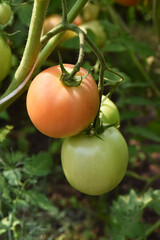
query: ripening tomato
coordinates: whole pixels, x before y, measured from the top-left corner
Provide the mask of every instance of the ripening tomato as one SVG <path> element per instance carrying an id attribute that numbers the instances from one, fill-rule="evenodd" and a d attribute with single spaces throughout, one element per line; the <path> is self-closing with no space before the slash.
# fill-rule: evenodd
<path id="1" fill-rule="evenodd" d="M 4 2 L 0 4 L 0 24 L 4 25 L 7 24 L 10 19 L 12 15 L 12 10 L 9 4 L 8 4 Z"/>
<path id="2" fill-rule="evenodd" d="M 100 116 L 105 124 L 117 124 L 114 126 L 118 127 L 120 124 L 120 115 L 116 105 L 108 98 L 104 96 L 102 96 L 102 101 L 100 109 Z"/>
<path id="3" fill-rule="evenodd" d="M 38 74 L 32 82 L 29 88 L 26 101 L 28 114 L 31 120 L 37 129 L 44 134 L 51 137 L 60 138 L 74 135 L 79 133 L 86 128 L 94 119 L 98 111 L 99 105 L 99 97 L 97 85 L 90 73 L 84 78 L 79 86 L 71 87 L 64 85 L 60 79 L 62 73 L 59 64 L 58 66 L 54 66 L 47 69 Z M 83 76 L 87 74 L 87 70 L 80 68 L 80 70 L 75 76 Z M 74 65 L 68 64 L 64 64 L 65 69 L 69 72 L 73 69 Z"/>
<path id="4" fill-rule="evenodd" d="M 137 4 L 138 0 L 115 0 L 115 2 L 121 5 L 126 6 L 135 6 Z"/>
<path id="5" fill-rule="evenodd" d="M 7 76 L 11 66 L 11 62 L 12 56 L 11 50 L 7 42 L 3 37 L 4 36 L 0 35 L 0 81 L 4 79 Z"/>
<path id="6" fill-rule="evenodd" d="M 126 142 L 124 138 L 117 128 L 111 126 L 99 135 L 100 139 L 96 136 L 87 136 L 82 133 L 78 135 L 65 139 L 62 145 L 61 154 L 62 167 L 67 180 L 75 189 L 83 193 L 90 195 L 100 195 L 105 193 L 111 190 L 117 186 L 123 178 L 125 174 L 128 162 L 128 148 Z"/>
<path id="7" fill-rule="evenodd" d="M 62 17 L 58 14 L 53 14 L 49 16 L 45 19 L 44 23 L 43 32 L 45 34 L 52 29 L 62 21 Z M 76 35 L 77 34 L 72 31 L 66 31 L 62 39 L 62 41 L 63 41 L 76 36 Z M 82 24 L 82 20 L 80 16 L 77 16 L 73 22 L 74 24 L 78 26 L 78 25 Z"/>

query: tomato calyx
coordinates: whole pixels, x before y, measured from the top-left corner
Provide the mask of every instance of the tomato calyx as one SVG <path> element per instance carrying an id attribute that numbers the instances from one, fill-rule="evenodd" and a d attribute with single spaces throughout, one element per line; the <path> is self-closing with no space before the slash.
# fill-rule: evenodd
<path id="1" fill-rule="evenodd" d="M 95 127 L 93 124 L 94 123 L 90 124 L 90 126 L 84 131 L 83 132 L 84 134 L 90 136 L 95 136 L 101 139 L 102 140 L 103 140 L 99 135 L 101 134 L 107 129 L 111 127 L 115 127 L 117 123 L 110 124 L 106 124 L 102 123 L 99 119 L 99 121 Z"/>
<path id="2" fill-rule="evenodd" d="M 73 87 L 78 86 L 81 84 L 82 80 L 86 78 L 90 72 L 91 71 L 87 72 L 84 76 L 76 76 L 76 74 L 80 69 L 80 65 L 78 64 L 74 66 L 73 70 L 69 73 L 65 68 L 62 62 L 62 60 L 60 54 L 59 55 L 59 62 L 62 73 L 60 79 L 61 82 L 65 85 L 69 87 Z"/>

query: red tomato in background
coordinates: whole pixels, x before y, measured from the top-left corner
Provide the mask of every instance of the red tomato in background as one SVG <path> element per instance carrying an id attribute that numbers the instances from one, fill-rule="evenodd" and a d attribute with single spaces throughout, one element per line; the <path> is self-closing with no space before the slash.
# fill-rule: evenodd
<path id="1" fill-rule="evenodd" d="M 53 14 L 49 16 L 45 19 L 44 24 L 43 33 L 45 34 L 53 28 L 62 21 L 62 17 L 60 15 L 56 14 Z M 73 37 L 76 36 L 76 35 L 77 34 L 72 31 L 66 31 L 64 35 L 62 41 L 63 39 L 63 41 Z M 82 20 L 80 16 L 77 16 L 73 22 L 74 24 L 78 26 L 78 25 L 82 24 Z"/>
<path id="2" fill-rule="evenodd" d="M 79 86 L 69 87 L 63 84 L 60 80 L 61 74 L 62 74 L 60 66 L 58 65 L 49 68 L 43 71 L 35 77 L 30 86 L 27 95 L 26 104 L 28 113 L 31 120 L 37 129 L 44 134 L 51 137 L 59 138 L 71 136 L 79 133 L 85 129 L 94 119 L 98 111 L 99 105 L 99 95 L 97 85 L 90 73 L 84 78 Z M 69 64 L 64 64 L 65 69 L 70 73 L 75 65 Z M 80 71 L 75 75 L 80 76 L 84 76 L 88 71 L 80 67 Z"/>

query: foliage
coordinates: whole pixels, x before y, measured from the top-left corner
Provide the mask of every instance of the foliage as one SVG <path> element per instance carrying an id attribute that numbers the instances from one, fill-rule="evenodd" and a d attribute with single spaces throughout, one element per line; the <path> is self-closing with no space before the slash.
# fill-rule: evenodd
<path id="1" fill-rule="evenodd" d="M 68 185 L 64 177 L 60 163 L 60 150 L 63 139 L 52 139 L 42 135 L 32 125 L 27 115 L 25 103 L 26 94 L 21 95 L 12 105 L 0 113 L 0 239 L 15 240 L 32 240 L 36 239 L 49 240 L 74 240 L 78 239 L 85 240 L 158 240 L 160 236 L 160 192 L 159 188 L 160 170 L 160 95 L 159 34 L 159 22 L 158 1 L 141 0 L 135 7 L 120 6 L 111 0 L 92 0 L 89 4 L 98 4 L 100 13 L 96 13 L 97 19 L 103 27 L 106 37 L 105 43 L 100 49 L 104 56 L 108 67 L 123 77 L 123 81 L 119 82 L 119 77 L 111 72 L 105 70 L 105 82 L 104 93 L 112 92 L 111 99 L 117 104 L 120 114 L 120 129 L 126 138 L 129 148 L 129 164 L 125 178 L 116 189 L 99 197 L 87 196 L 78 192 Z M 13 13 L 7 25 L 0 26 L 0 30 L 9 40 L 9 44 L 12 50 L 12 66 L 10 72 L 3 82 L 0 82 L 0 96 L 6 90 L 12 81 L 23 54 L 29 29 L 34 1 L 13 0 L 11 6 Z M 74 37 L 63 42 L 52 51 L 50 55 L 36 71 L 41 71 L 46 68 L 58 64 L 58 58 L 57 49 L 61 54 L 64 62 L 75 64 L 78 55 L 79 43 L 78 37 Z M 99 65 L 95 56 L 89 46 L 85 44 L 85 56 L 82 66 L 91 72 L 94 78 L 98 83 Z M 54 13 L 61 14 L 61 2 L 51 0 L 47 12 L 47 16 Z M 86 33 L 94 42 L 97 36 L 90 28 Z M 75 2 L 74 0 L 67 0 L 69 11 Z M 79 14 L 83 17 L 83 9 Z"/>

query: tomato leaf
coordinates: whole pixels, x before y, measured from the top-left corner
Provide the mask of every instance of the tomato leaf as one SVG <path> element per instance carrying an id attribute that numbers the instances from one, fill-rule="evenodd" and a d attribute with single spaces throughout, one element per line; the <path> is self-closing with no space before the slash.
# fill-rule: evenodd
<path id="1" fill-rule="evenodd" d="M 138 126 L 133 126 L 128 128 L 127 132 L 130 132 L 135 135 L 145 138 L 152 140 L 156 142 L 160 142 L 160 136 L 156 134 L 144 127 Z"/>
<path id="2" fill-rule="evenodd" d="M 7 183 L 5 179 L 1 173 L 0 176 L 0 195 L 2 198 L 10 200 L 9 190 L 7 184 Z"/>
<path id="3" fill-rule="evenodd" d="M 19 170 L 17 169 L 13 169 L 9 170 L 3 171 L 3 175 L 8 182 L 11 186 L 16 186 L 20 185 L 21 178 L 21 174 Z"/>
<path id="4" fill-rule="evenodd" d="M 24 193 L 24 194 L 26 201 L 32 205 L 40 208 L 44 210 L 48 211 L 52 214 L 57 215 L 58 213 L 58 209 L 53 205 L 52 204 L 48 198 L 43 194 L 34 190 L 29 190 Z"/>
<path id="5" fill-rule="evenodd" d="M 39 177 L 48 175 L 51 171 L 52 170 L 53 162 L 51 157 L 49 153 L 43 152 L 42 152 L 37 155 L 30 158 L 24 163 L 24 165 L 26 172 L 30 175 L 38 176 Z"/>

